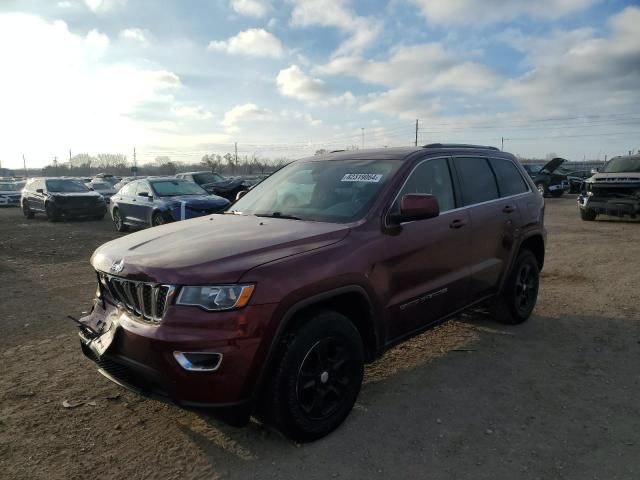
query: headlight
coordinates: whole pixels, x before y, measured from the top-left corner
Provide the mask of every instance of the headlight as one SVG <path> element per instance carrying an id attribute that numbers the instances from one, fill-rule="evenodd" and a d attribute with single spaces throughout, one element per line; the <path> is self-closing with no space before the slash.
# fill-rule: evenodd
<path id="1" fill-rule="evenodd" d="M 221 285 L 217 286 L 186 286 L 182 288 L 176 302 L 177 305 L 182 305 L 197 306 L 210 311 L 215 311 L 235 309 L 244 307 L 248 302 L 254 290 L 255 285 Z"/>

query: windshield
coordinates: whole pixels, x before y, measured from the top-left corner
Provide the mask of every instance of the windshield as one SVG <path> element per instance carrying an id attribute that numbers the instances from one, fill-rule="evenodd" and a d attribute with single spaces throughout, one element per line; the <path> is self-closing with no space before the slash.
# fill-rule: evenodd
<path id="1" fill-rule="evenodd" d="M 56 179 L 54 180 L 46 180 L 47 191 L 52 192 L 65 192 L 69 193 L 74 192 L 85 192 L 90 190 L 82 183 L 80 181 L 68 179 Z"/>
<path id="2" fill-rule="evenodd" d="M 619 173 L 640 172 L 640 156 L 634 156 L 632 157 L 620 157 L 612 159 L 605 165 L 601 171 L 603 173 Z"/>
<path id="3" fill-rule="evenodd" d="M 157 181 L 151 182 L 152 187 L 157 195 L 161 197 L 168 196 L 195 195 L 208 195 L 208 193 L 199 186 L 192 182 L 180 180 L 163 180 L 161 181 Z"/>
<path id="4" fill-rule="evenodd" d="M 19 191 L 21 190 L 21 186 L 15 183 L 0 183 L 0 191 Z"/>
<path id="5" fill-rule="evenodd" d="M 202 173 L 193 175 L 195 181 L 200 185 L 219 182 L 225 180 L 221 175 L 214 173 Z"/>
<path id="6" fill-rule="evenodd" d="M 232 206 L 233 212 L 237 213 L 339 223 L 351 222 L 363 217 L 385 185 L 401 165 L 398 161 L 349 160 L 343 161 L 320 160 L 318 161 L 295 162 L 280 170 L 259 184 Z"/>
<path id="7" fill-rule="evenodd" d="M 112 190 L 113 186 L 109 183 L 103 182 L 91 182 L 91 187 L 98 190 Z"/>

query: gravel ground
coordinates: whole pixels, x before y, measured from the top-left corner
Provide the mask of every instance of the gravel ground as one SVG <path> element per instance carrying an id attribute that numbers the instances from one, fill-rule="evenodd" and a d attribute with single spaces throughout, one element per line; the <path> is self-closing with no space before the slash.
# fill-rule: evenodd
<path id="1" fill-rule="evenodd" d="M 96 287 L 88 259 L 98 245 L 117 236 L 108 220 L 50 224 L 42 219 L 25 220 L 17 209 L 0 210 L 0 283 L 5 286 L 0 307 L 0 479 L 161 478 L 284 478 L 288 479 L 367 478 L 492 479 L 640 479 L 640 370 L 640 222 L 605 218 L 590 223 L 580 221 L 573 196 L 547 200 L 548 249 L 538 305 L 529 323 L 508 328 L 475 314 L 464 315 L 395 348 L 367 369 L 366 382 L 354 410 L 340 430 L 314 444 L 296 445 L 256 423 L 237 430 L 210 417 L 137 397 L 102 378 L 81 354 L 73 325 L 63 317 L 87 309 Z"/>

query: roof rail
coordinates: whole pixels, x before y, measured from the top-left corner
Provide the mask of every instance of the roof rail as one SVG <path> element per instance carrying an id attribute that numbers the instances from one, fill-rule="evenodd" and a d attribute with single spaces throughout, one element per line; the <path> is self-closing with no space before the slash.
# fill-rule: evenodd
<path id="1" fill-rule="evenodd" d="M 499 151 L 498 147 L 481 145 L 465 144 L 452 144 L 434 143 L 432 144 L 425 145 L 421 148 L 431 148 L 435 149 L 440 148 L 450 148 L 471 149 L 488 149 L 496 151 Z"/>
<path id="2" fill-rule="evenodd" d="M 344 149 L 337 149 L 339 150 L 335 150 L 328 152 L 331 153 L 337 153 L 347 151 Z"/>

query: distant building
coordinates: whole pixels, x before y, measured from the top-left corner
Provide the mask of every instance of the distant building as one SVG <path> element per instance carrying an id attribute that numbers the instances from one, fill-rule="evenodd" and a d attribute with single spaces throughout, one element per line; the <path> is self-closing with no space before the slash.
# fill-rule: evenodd
<path id="1" fill-rule="evenodd" d="M 15 174 L 16 173 L 12 170 L 5 168 L 0 168 L 0 177 L 13 177 Z"/>

